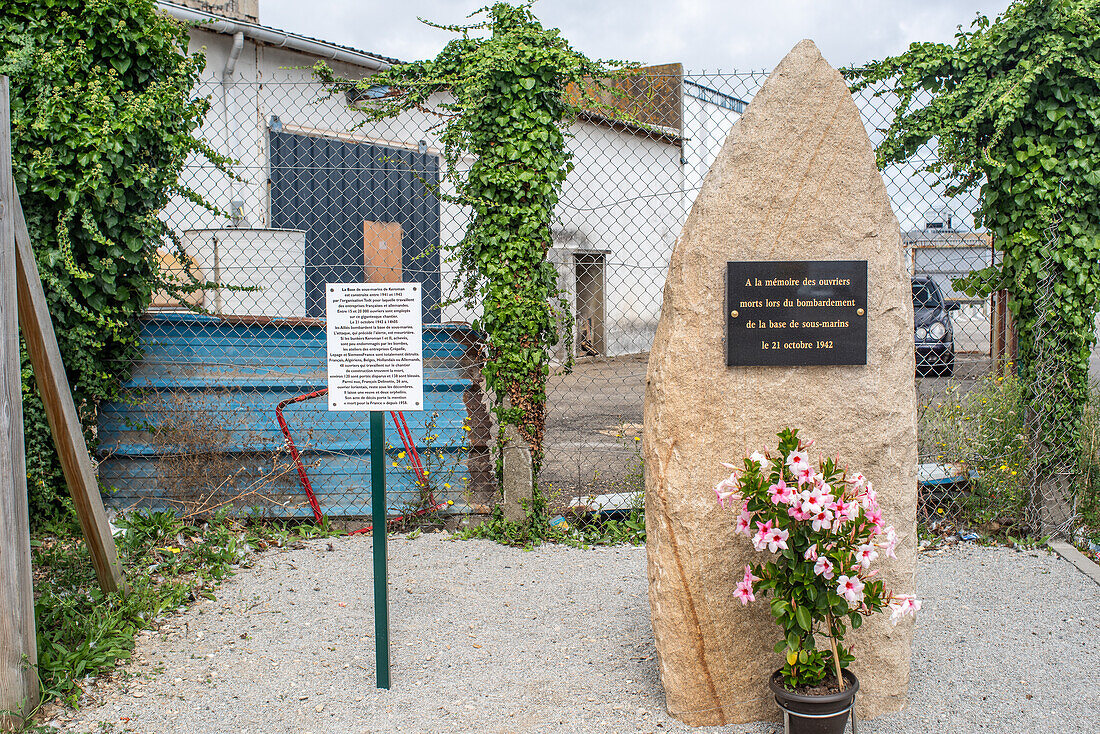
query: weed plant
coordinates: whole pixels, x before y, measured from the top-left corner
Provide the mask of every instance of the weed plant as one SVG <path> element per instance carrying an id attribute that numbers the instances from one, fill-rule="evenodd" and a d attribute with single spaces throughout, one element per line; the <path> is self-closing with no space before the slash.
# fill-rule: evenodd
<path id="1" fill-rule="evenodd" d="M 940 402 L 929 406 L 923 416 L 920 432 L 925 441 L 924 453 L 934 453 L 936 463 L 956 465 L 954 470 L 968 473 L 971 478 L 970 490 L 945 497 L 935 511 L 961 524 L 985 527 L 1023 524 L 1031 496 L 1026 480 L 1027 449 L 1024 431 L 1023 391 L 1019 379 L 1011 372 L 983 377 L 966 392 L 958 382 L 950 384 Z"/>
<path id="2" fill-rule="evenodd" d="M 475 526 L 459 531 L 455 536 L 462 540 L 485 539 L 511 546 L 530 549 L 544 543 L 557 543 L 579 548 L 628 544 L 636 546 L 645 544 L 646 538 L 644 511 L 636 508 L 624 515 L 599 513 L 576 515 L 564 525 L 555 525 L 539 528 L 533 522 L 519 523 L 508 521 L 498 507 L 489 518 Z"/>
<path id="3" fill-rule="evenodd" d="M 1020 536 L 1032 532 L 1033 494 L 1029 483 L 1032 459 L 1027 443 L 1025 423 L 1025 392 L 1019 378 L 1010 371 L 980 379 L 966 392 L 958 382 L 950 384 L 941 400 L 927 408 L 921 421 L 922 455 L 934 457 L 938 464 L 953 464 L 956 472 L 966 472 L 971 480 L 969 490 L 934 498 L 935 513 L 959 525 Z M 1094 384 L 1079 425 L 1075 493 L 1076 512 L 1084 535 L 1100 539 L 1100 388 Z"/>
<path id="4" fill-rule="evenodd" d="M 1080 469 L 1078 479 L 1077 514 L 1079 526 L 1073 538 L 1080 551 L 1100 563 L 1100 551 L 1095 550 L 1100 544 L 1100 386 L 1094 383 L 1090 389 L 1089 399 L 1084 410 L 1080 434 L 1081 449 L 1080 454 Z"/>
<path id="5" fill-rule="evenodd" d="M 529 510 L 526 523 L 517 523 L 506 520 L 499 506 L 488 519 L 457 534 L 460 539 L 487 539 L 507 545 L 530 548 L 545 542 L 556 543 L 582 548 L 627 544 L 642 545 L 646 542 L 644 511 L 644 467 L 641 449 L 640 425 L 621 423 L 613 435 L 629 454 L 625 472 L 618 480 L 600 482 L 599 471 L 593 478 L 593 485 L 632 495 L 632 502 L 629 511 L 592 512 L 579 508 L 573 508 L 566 504 L 560 487 L 549 484 L 542 490 L 547 503 L 562 510 L 563 522 L 539 524 Z M 588 501 L 595 500 L 595 494 Z"/>
<path id="6" fill-rule="evenodd" d="M 419 447 L 419 455 L 425 474 L 425 484 L 417 484 L 417 494 L 409 496 L 404 504 L 404 515 L 406 519 L 391 526 L 398 531 L 432 527 L 438 529 L 446 526 L 447 514 L 433 509 L 437 503 L 455 504 L 451 498 L 465 496 L 469 478 L 464 475 L 469 447 L 469 442 L 466 436 L 471 429 L 467 421 L 462 421 L 460 439 L 454 439 L 451 432 L 446 430 L 447 426 L 440 426 L 440 412 L 434 411 L 425 415 L 420 433 L 415 435 Z M 386 446 L 388 459 L 392 468 L 402 470 L 415 479 L 416 475 L 411 458 L 403 445 L 397 446 L 387 439 Z"/>
<path id="7" fill-rule="evenodd" d="M 56 523 L 39 531 L 32 540 L 39 677 L 44 703 L 55 699 L 73 706 L 79 699 L 83 678 L 107 673 L 131 656 L 136 633 L 153 625 L 159 618 L 201 598 L 213 598 L 216 585 L 240 567 L 251 565 L 252 552 L 295 543 L 302 539 L 335 534 L 327 525 L 292 525 L 284 523 L 245 524 L 221 514 L 201 523 L 186 524 L 170 512 L 137 512 L 114 520 L 121 532 L 115 537 L 130 593 L 104 593 L 98 586 L 88 549 L 73 522 Z"/>

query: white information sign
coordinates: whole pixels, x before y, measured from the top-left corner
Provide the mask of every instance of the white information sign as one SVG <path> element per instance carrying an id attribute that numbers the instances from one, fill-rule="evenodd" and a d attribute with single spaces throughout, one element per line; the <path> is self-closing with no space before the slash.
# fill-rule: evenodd
<path id="1" fill-rule="evenodd" d="M 330 410 L 380 411 L 423 411 L 423 378 L 421 288 L 419 283 L 367 284 L 352 283 L 326 284 L 328 400 Z"/>

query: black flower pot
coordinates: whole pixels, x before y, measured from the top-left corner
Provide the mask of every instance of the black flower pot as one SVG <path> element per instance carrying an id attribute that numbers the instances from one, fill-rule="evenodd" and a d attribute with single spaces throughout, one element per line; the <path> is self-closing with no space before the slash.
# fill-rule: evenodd
<path id="1" fill-rule="evenodd" d="M 820 695 L 804 695 L 786 689 L 783 685 L 781 676 L 778 670 L 770 679 L 769 686 L 775 697 L 776 702 L 784 713 L 785 730 L 787 734 L 843 734 L 859 687 L 858 679 L 850 671 L 844 670 L 843 675 L 848 687 L 840 692 Z"/>

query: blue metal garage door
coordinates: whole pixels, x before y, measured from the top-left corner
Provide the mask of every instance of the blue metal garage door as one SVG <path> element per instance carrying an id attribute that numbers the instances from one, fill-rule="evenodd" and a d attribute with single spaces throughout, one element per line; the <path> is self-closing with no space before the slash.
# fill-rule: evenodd
<path id="1" fill-rule="evenodd" d="M 402 229 L 402 267 L 405 280 L 423 282 L 423 313 L 425 322 L 439 322 L 440 280 L 440 215 L 439 202 L 433 191 L 439 180 L 439 159 L 433 155 L 367 143 L 352 142 L 280 132 L 270 132 L 270 166 L 272 227 L 305 230 L 306 316 L 324 317 L 324 286 L 326 282 L 364 282 L 363 222 L 367 221 L 399 223 Z"/>

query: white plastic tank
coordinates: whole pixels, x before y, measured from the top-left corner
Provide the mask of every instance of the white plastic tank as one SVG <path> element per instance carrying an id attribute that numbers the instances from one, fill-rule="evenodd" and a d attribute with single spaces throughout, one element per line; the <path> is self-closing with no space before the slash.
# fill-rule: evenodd
<path id="1" fill-rule="evenodd" d="M 288 318 L 305 316 L 305 232 L 301 230 L 271 229 L 220 228 L 185 230 L 180 237 L 185 251 L 207 279 L 226 287 L 205 291 L 202 306 L 213 313 L 224 315 Z"/>

